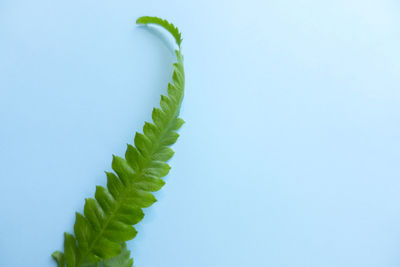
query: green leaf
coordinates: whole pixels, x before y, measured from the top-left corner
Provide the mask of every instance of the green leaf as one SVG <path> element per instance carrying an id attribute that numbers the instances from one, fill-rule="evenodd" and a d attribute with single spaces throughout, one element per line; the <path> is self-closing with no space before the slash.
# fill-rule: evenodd
<path id="1" fill-rule="evenodd" d="M 106 238 L 104 233 L 98 233 L 98 239 L 93 244 L 91 252 L 95 255 L 101 259 L 107 259 L 113 257 L 117 255 L 121 252 L 121 248 L 119 244 Z"/>
<path id="2" fill-rule="evenodd" d="M 74 227 L 74 230 L 75 236 L 80 247 L 82 251 L 87 251 L 89 246 L 89 243 L 91 239 L 93 232 L 92 228 L 89 223 L 87 219 L 82 215 L 80 213 L 76 213 L 76 219 Z"/>
<path id="3" fill-rule="evenodd" d="M 86 262 L 82 263 L 81 267 L 132 267 L 133 265 L 133 260 L 134 259 L 130 258 L 130 253 L 126 246 L 126 242 L 121 245 L 121 251 L 118 255 L 107 260 L 95 262 L 95 263 Z"/>
<path id="4" fill-rule="evenodd" d="M 75 267 L 78 260 L 78 250 L 76 245 L 76 241 L 73 235 L 66 233 L 64 235 L 65 240 L 64 241 L 64 254 L 66 265 L 68 267 Z"/>
<path id="5" fill-rule="evenodd" d="M 133 265 L 133 260 L 134 259 L 130 258 L 130 253 L 128 249 L 127 251 L 126 245 L 124 242 L 123 245 L 121 247 L 121 253 L 115 257 L 112 258 L 102 262 L 99 265 L 99 267 L 132 267 Z"/>
<path id="6" fill-rule="evenodd" d="M 94 198 L 88 198 L 85 202 L 83 214 L 77 213 L 74 228 L 74 235 L 65 233 L 64 254 L 58 251 L 52 254 L 59 267 L 92 267 L 96 266 L 111 267 L 131 267 L 133 262 L 127 249 L 125 242 L 134 238 L 138 232 L 133 226 L 142 220 L 144 214 L 142 209 L 150 206 L 157 201 L 152 193 L 161 189 L 166 182 L 162 179 L 170 172 L 170 167 L 166 162 L 175 154 L 169 146 L 174 144 L 179 136 L 177 130 L 183 125 L 183 120 L 179 118 L 180 107 L 184 96 L 184 88 L 185 80 L 183 62 L 183 57 L 180 50 L 182 40 L 180 32 L 173 24 L 156 17 L 142 17 L 137 20 L 137 24 L 157 24 L 169 31 L 175 39 L 179 49 L 175 51 L 177 62 L 173 64 L 172 82 L 168 84 L 167 95 L 161 95 L 160 108 L 154 108 L 152 114 L 152 122 L 145 122 L 142 133 L 136 133 L 133 146 L 128 144 L 125 157 L 113 156 L 112 165 L 113 172 L 106 172 L 107 180 L 107 187 L 97 186 Z"/>
<path id="7" fill-rule="evenodd" d="M 112 221 L 104 232 L 104 237 L 109 240 L 116 242 L 121 242 L 132 239 L 136 236 L 137 232 L 133 226 L 126 224 L 126 223 L 119 220 L 116 220 Z"/>
<path id="8" fill-rule="evenodd" d="M 91 198 L 87 198 L 85 203 L 84 210 L 84 214 L 87 219 L 92 227 L 93 228 L 93 232 L 100 231 L 101 231 L 102 227 L 102 225 L 106 222 L 107 218 L 106 215 L 103 210 L 100 206 L 96 199 Z"/>
<path id="9" fill-rule="evenodd" d="M 182 41 L 181 33 L 179 31 L 177 27 L 176 27 L 171 23 L 170 23 L 166 20 L 160 19 L 162 18 L 146 16 L 141 16 L 143 17 L 138 18 L 136 22 L 138 24 L 155 24 L 160 26 L 164 28 L 172 34 L 178 46 L 180 46 Z"/>
<path id="10" fill-rule="evenodd" d="M 107 215 L 110 215 L 116 207 L 117 203 L 113 196 L 111 194 L 108 190 L 101 186 L 97 186 L 96 188 L 95 197 L 100 205 L 101 207 Z"/>
<path id="11" fill-rule="evenodd" d="M 52 253 L 52 257 L 57 263 L 58 267 L 63 267 L 65 266 L 64 255 L 63 253 L 59 251 L 56 251 Z"/>

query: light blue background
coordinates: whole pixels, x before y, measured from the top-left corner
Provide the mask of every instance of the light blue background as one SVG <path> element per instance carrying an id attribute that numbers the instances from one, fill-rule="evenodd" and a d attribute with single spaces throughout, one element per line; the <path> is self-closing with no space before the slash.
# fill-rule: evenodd
<path id="1" fill-rule="evenodd" d="M 96 184 L 105 184 L 104 170 L 110 170 L 111 154 L 123 155 L 126 145 L 147 119 L 170 79 L 174 58 L 169 47 L 156 32 L 135 26 L 136 17 L 143 15 L 157 15 L 171 20 L 182 29 L 187 78 L 186 94 L 182 114 L 187 123 L 182 129 L 167 184 L 157 195 L 159 202 L 146 211 L 146 217 L 138 227 L 139 236 L 129 244 L 138 267 L 400 267 L 400 3 L 396 0 L 346 0 L 324 1 L 313 0 L 239 1 L 97 1 L 91 0 L 47 1 L 0 0 L 0 7 L 0 262 L 1 267 L 54 266 L 49 254 L 62 246 L 64 231 L 72 231 L 74 212 L 82 209 L 85 197 L 93 196 Z"/>

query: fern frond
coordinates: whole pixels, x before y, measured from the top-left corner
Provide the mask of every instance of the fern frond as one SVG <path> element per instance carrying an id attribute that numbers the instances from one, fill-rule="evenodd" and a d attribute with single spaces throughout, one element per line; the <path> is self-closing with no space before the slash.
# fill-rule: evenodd
<path id="1" fill-rule="evenodd" d="M 138 24 L 155 24 L 160 26 L 164 28 L 170 32 L 173 36 L 175 39 L 178 46 L 179 48 L 182 41 L 181 33 L 179 32 L 178 28 L 173 25 L 174 24 L 167 22 L 169 21 L 156 17 L 144 16 L 139 18 L 138 18 L 136 22 Z"/>
<path id="2" fill-rule="evenodd" d="M 86 198 L 83 214 L 77 213 L 74 228 L 74 235 L 65 233 L 64 252 L 56 252 L 51 255 L 57 262 L 59 267 L 73 267 L 94 266 L 100 263 L 107 267 L 122 266 L 132 267 L 132 262 L 126 252 L 125 242 L 134 238 L 137 232 L 133 226 L 143 219 L 144 214 L 142 209 L 151 206 L 156 200 L 152 193 L 161 189 L 165 182 L 161 178 L 168 174 L 170 167 L 166 162 L 175 154 L 169 146 L 174 144 L 179 136 L 177 132 L 184 122 L 179 116 L 180 108 L 183 99 L 185 79 L 183 62 L 183 58 L 180 49 L 175 51 L 177 60 L 173 65 L 174 71 L 172 77 L 172 83 L 168 84 L 167 95 L 161 95 L 160 108 L 154 108 L 152 114 L 152 122 L 145 122 L 142 133 L 136 133 L 134 140 L 134 146 L 128 144 L 125 157 L 113 156 L 112 165 L 113 172 L 106 172 L 107 180 L 107 187 L 97 186 L 94 198 Z M 182 40 L 178 29 L 172 24 L 159 18 L 151 17 L 141 17 L 136 22 L 140 24 L 154 23 L 163 27 L 173 35 L 179 47 Z M 119 262 L 124 262 L 119 265 L 115 265 Z"/>

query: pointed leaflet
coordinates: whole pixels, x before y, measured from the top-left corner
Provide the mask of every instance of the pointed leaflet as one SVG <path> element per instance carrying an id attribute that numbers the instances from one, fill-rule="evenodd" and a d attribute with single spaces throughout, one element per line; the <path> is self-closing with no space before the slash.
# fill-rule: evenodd
<path id="1" fill-rule="evenodd" d="M 52 253 L 52 257 L 57 263 L 58 267 L 64 267 L 65 265 L 64 259 L 64 255 L 63 253 L 59 251 L 56 251 Z"/>
<path id="2" fill-rule="evenodd" d="M 132 267 L 133 265 L 133 260 L 134 259 L 130 258 L 130 251 L 126 249 L 126 245 L 125 243 L 121 246 L 122 250 L 121 253 L 117 256 L 113 258 L 104 261 L 98 266 L 101 267 Z"/>
<path id="3" fill-rule="evenodd" d="M 173 64 L 174 71 L 172 77 L 172 83 L 168 84 L 167 95 L 161 95 L 160 108 L 153 109 L 152 116 L 152 122 L 146 122 L 143 128 L 143 133 L 136 133 L 134 140 L 135 147 L 129 144 L 124 157 L 113 156 L 112 165 L 113 172 L 106 172 L 107 180 L 107 187 L 97 186 L 94 198 L 86 198 L 83 214 L 77 213 L 74 228 L 74 235 L 65 233 L 64 252 L 56 252 L 52 255 L 60 267 L 84 267 L 99 264 L 104 267 L 131 267 L 134 261 L 129 258 L 129 253 L 126 249 L 125 242 L 134 238 L 137 232 L 133 226 L 143 218 L 142 208 L 151 206 L 156 200 L 152 193 L 161 189 L 165 182 L 161 178 L 168 174 L 170 167 L 166 162 L 175 154 L 169 146 L 175 143 L 179 135 L 176 131 L 182 126 L 183 120 L 178 117 L 184 93 L 184 86 L 185 80 L 183 62 L 180 46 L 182 40 L 180 32 L 173 24 L 156 17 L 142 17 L 137 20 L 137 24 L 156 24 L 168 30 L 174 37 L 179 48 L 175 51 L 177 62 Z"/>

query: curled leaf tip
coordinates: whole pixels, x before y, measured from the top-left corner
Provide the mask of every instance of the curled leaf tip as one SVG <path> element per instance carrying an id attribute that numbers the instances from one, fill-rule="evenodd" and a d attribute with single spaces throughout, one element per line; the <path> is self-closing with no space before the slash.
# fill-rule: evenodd
<path id="1" fill-rule="evenodd" d="M 141 16 L 143 17 L 139 17 L 136 21 L 137 24 L 145 25 L 150 24 L 154 24 L 162 27 L 172 34 L 178 46 L 179 47 L 180 47 L 182 40 L 181 33 L 180 33 L 178 28 L 171 23 L 166 20 L 162 19 L 158 17 L 146 16 Z"/>

